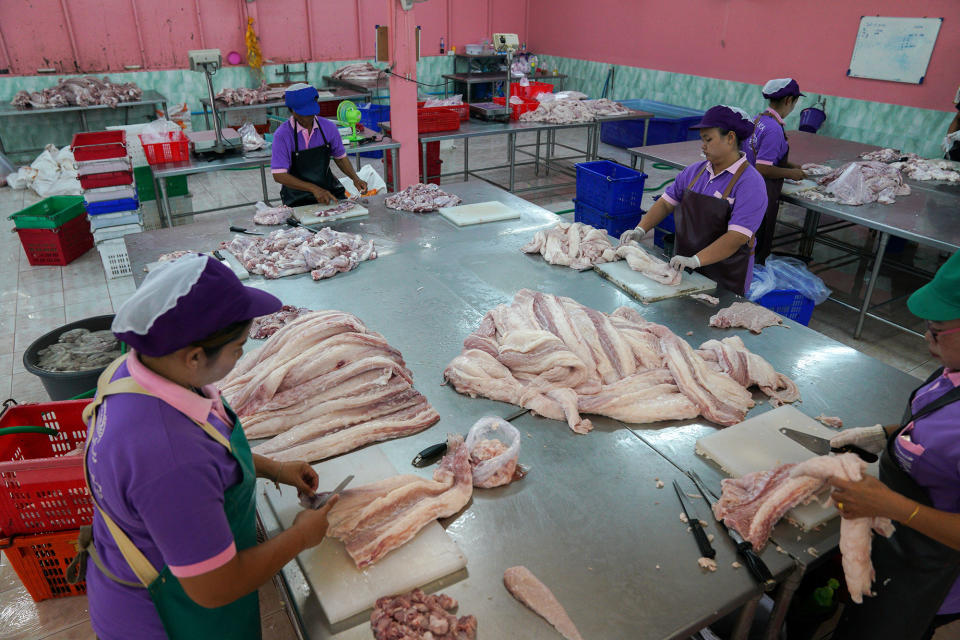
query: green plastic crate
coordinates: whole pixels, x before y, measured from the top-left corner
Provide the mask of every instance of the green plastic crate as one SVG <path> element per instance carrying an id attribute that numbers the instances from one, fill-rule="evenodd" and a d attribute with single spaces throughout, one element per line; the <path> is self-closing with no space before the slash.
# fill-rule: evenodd
<path id="1" fill-rule="evenodd" d="M 138 167 L 134 169 L 134 176 L 140 202 L 151 201 L 156 199 L 155 188 L 151 168 L 148 166 L 144 167 Z M 176 177 L 166 178 L 166 184 L 168 197 L 182 196 L 188 194 L 187 176 L 174 176 Z"/>
<path id="2" fill-rule="evenodd" d="M 55 229 L 76 217 L 85 213 L 84 205 L 82 196 L 53 196 L 36 203 L 18 212 L 9 215 L 8 219 L 13 220 L 16 227 L 22 229 Z"/>

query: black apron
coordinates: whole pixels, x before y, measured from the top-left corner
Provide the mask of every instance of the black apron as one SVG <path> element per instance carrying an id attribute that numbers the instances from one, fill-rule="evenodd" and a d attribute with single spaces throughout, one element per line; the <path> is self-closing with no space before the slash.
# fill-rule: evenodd
<path id="1" fill-rule="evenodd" d="M 960 576 L 960 552 L 938 542 L 903 524 L 898 524 L 892 537 L 873 536 L 872 560 L 876 574 L 873 588 L 878 595 L 864 598 L 864 603 L 848 605 L 834 637 L 838 639 L 867 640 L 917 640 L 923 637 L 953 585 Z M 918 390 L 943 374 L 942 367 L 912 392 L 902 424 L 889 439 L 880 459 L 879 478 L 887 487 L 927 507 L 933 507 L 928 491 L 917 483 L 898 463 L 893 453 L 896 438 L 908 424 L 954 402 L 960 402 L 960 388 L 953 389 L 913 414 L 912 402 Z"/>
<path id="2" fill-rule="evenodd" d="M 764 177 L 768 201 L 767 208 L 760 226 L 756 233 L 755 261 L 759 264 L 763 264 L 772 251 L 772 246 L 779 209 L 779 201 L 784 181 L 783 179 L 772 179 Z M 789 155 L 789 145 L 788 152 L 782 159 L 777 162 L 774 166 L 782 168 L 787 166 Z M 751 147 L 756 163 L 756 135 L 750 138 Z M 761 114 L 754 121 L 755 128 L 760 119 Z M 779 123 L 783 130 L 783 125 Z M 786 134 L 784 129 L 785 139 Z"/>
<path id="3" fill-rule="evenodd" d="M 330 162 L 332 155 L 331 147 L 319 123 L 315 121 L 314 125 L 320 132 L 324 142 L 323 146 L 299 150 L 299 137 L 294 119 L 292 126 L 294 142 L 294 148 L 288 173 L 294 177 L 316 185 L 327 190 L 338 199 L 345 199 L 345 189 L 335 177 L 330 169 Z M 284 185 L 280 191 L 283 204 L 290 207 L 319 203 L 311 192 L 290 188 Z"/>
<path id="4" fill-rule="evenodd" d="M 719 198 L 695 192 L 688 186 L 685 190 L 679 206 L 674 213 L 676 225 L 676 255 L 692 256 L 712 243 L 726 233 L 732 213 L 732 206 L 727 199 L 734 186 L 749 164 L 744 161 Z M 722 261 L 706 266 L 698 267 L 698 271 L 727 289 L 740 295 L 745 295 L 745 285 L 755 240 L 752 238 L 737 249 L 734 254 Z M 706 163 L 689 184 L 694 186 L 707 167 Z"/>

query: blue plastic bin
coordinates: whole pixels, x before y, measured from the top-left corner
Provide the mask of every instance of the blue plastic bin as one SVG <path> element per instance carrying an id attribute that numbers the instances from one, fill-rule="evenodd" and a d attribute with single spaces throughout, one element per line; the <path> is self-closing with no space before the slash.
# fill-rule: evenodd
<path id="1" fill-rule="evenodd" d="M 659 224 L 654 229 L 654 244 L 662 249 L 666 249 L 666 243 L 667 239 L 672 237 L 675 233 L 675 223 L 674 214 L 671 213 Z"/>
<path id="2" fill-rule="evenodd" d="M 126 211 L 135 210 L 140 206 L 136 198 L 125 198 L 122 199 L 85 203 L 86 209 L 88 214 L 93 215 L 103 214 Z"/>
<path id="3" fill-rule="evenodd" d="M 607 160 L 576 163 L 576 194 L 577 200 L 609 214 L 635 213 L 641 209 L 644 185 L 647 175 L 643 173 Z"/>
<path id="4" fill-rule="evenodd" d="M 364 127 L 376 132 L 382 131 L 378 123 L 390 120 L 390 109 L 389 105 L 379 105 L 371 103 L 364 103 L 356 105 L 361 112 L 361 123 Z M 384 151 L 373 151 L 371 152 L 359 152 L 360 157 L 375 158 L 382 158 Z"/>
<path id="5" fill-rule="evenodd" d="M 617 214 L 605 213 L 601 210 L 576 199 L 574 200 L 575 214 L 574 221 L 592 226 L 597 228 L 606 230 L 611 237 L 618 238 L 624 231 L 636 227 L 644 213 L 641 209 L 629 212 Z"/>
<path id="6" fill-rule="evenodd" d="M 756 301 L 760 305 L 806 326 L 810 321 L 815 305 L 814 301 L 804 296 L 796 290 L 773 290 Z"/>
<path id="7" fill-rule="evenodd" d="M 628 108 L 653 113 L 654 117 L 650 119 L 647 137 L 647 145 L 655 145 L 699 139 L 699 131 L 688 128 L 698 123 L 705 111 L 644 99 L 633 99 L 616 101 Z M 601 123 L 601 142 L 626 148 L 643 146 L 644 120 L 621 120 Z"/>

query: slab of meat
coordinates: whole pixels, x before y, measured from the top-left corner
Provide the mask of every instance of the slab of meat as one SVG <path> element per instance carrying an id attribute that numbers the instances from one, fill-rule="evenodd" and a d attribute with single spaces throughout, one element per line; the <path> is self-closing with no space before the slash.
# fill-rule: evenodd
<path id="1" fill-rule="evenodd" d="M 385 206 L 391 209 L 415 212 L 429 212 L 434 211 L 441 207 L 450 207 L 459 205 L 462 201 L 458 196 L 445 193 L 435 184 L 426 184 L 418 183 L 385 198 Z"/>
<path id="2" fill-rule="evenodd" d="M 811 177 L 827 175 L 832 172 L 834 168 L 826 165 L 813 163 L 806 163 L 801 166 L 802 169 L 807 176 Z"/>
<path id="3" fill-rule="evenodd" d="M 651 255 L 634 242 L 617 247 L 616 254 L 618 258 L 625 258 L 631 269 L 638 272 L 659 283 L 669 286 L 679 285 L 682 279 L 682 272 L 671 268 L 669 264 Z"/>
<path id="4" fill-rule="evenodd" d="M 220 105 L 226 106 L 259 104 L 279 100 L 283 98 L 284 92 L 284 88 L 276 88 L 268 86 L 266 82 L 262 82 L 260 86 L 255 89 L 251 89 L 243 87 L 235 88 L 226 88 L 220 91 L 215 97 L 215 101 Z"/>
<path id="5" fill-rule="evenodd" d="M 466 440 L 466 445 L 470 455 L 473 477 L 473 486 L 480 488 L 490 488 L 508 484 L 514 480 L 522 479 L 526 472 L 517 464 L 520 450 L 520 435 L 516 428 L 508 422 L 497 417 L 483 417 L 471 427 Z"/>
<path id="6" fill-rule="evenodd" d="M 230 242 L 221 243 L 220 247 L 233 253 L 248 271 L 271 279 L 308 272 L 314 280 L 320 280 L 357 267 L 361 261 L 376 259 L 377 255 L 373 240 L 365 241 L 361 235 L 336 231 L 327 227 L 315 232 L 301 227 L 277 229 L 265 236 L 236 235 Z"/>
<path id="7" fill-rule="evenodd" d="M 287 219 L 294 215 L 293 209 L 284 205 L 276 207 L 270 207 L 261 201 L 256 204 L 256 211 L 253 218 L 254 223 L 260 225 L 281 225 L 286 223 Z"/>
<path id="8" fill-rule="evenodd" d="M 598 116 L 612 115 L 628 113 L 628 109 L 619 104 L 608 99 L 589 100 L 567 99 L 557 99 L 542 102 L 536 110 L 521 114 L 520 120 L 530 122 L 545 122 L 563 124 L 594 121 Z"/>
<path id="9" fill-rule="evenodd" d="M 693 294 L 688 297 L 706 302 L 711 305 L 715 306 L 719 305 L 719 298 L 710 295 L 702 293 Z"/>
<path id="10" fill-rule="evenodd" d="M 528 569 L 523 566 L 515 566 L 505 570 L 503 580 L 505 586 L 512 596 L 549 622 L 566 640 L 582 640 L 582 637 L 570 617 L 551 591 Z"/>
<path id="11" fill-rule="evenodd" d="M 701 344 L 699 353 L 706 361 L 717 361 L 721 370 L 745 387 L 757 386 L 767 395 L 776 399 L 781 403 L 791 403 L 800 399 L 800 394 L 794 382 L 786 376 L 775 371 L 767 361 L 748 350 L 740 337 L 732 336 L 720 341 L 710 340 Z"/>
<path id="12" fill-rule="evenodd" d="M 890 148 L 876 150 L 859 154 L 859 157 L 864 160 L 887 163 L 894 162 L 900 160 L 904 155 L 899 150 Z"/>
<path id="13" fill-rule="evenodd" d="M 876 161 L 859 161 L 848 163 L 818 179 L 819 189 L 800 192 L 805 198 L 810 194 L 822 192 L 834 197 L 839 204 L 858 205 L 874 202 L 889 204 L 895 202 L 895 196 L 910 195 L 910 187 L 903 182 L 903 177 L 895 166 Z"/>
<path id="14" fill-rule="evenodd" d="M 255 318 L 252 323 L 248 334 L 250 338 L 255 339 L 262 340 L 270 337 L 285 325 L 305 313 L 311 312 L 306 308 L 300 308 L 284 304 L 280 310 L 272 314 Z"/>
<path id="15" fill-rule="evenodd" d="M 833 417 L 820 414 L 814 419 L 829 427 L 839 429 L 843 427 L 843 420 L 838 417 Z"/>
<path id="16" fill-rule="evenodd" d="M 454 515 L 468 503 L 472 494 L 472 471 L 466 446 L 461 436 L 452 434 L 447 437 L 448 452 L 441 461 L 431 480 L 414 475 L 401 475 L 345 491 L 328 514 L 328 535 L 340 539 L 359 569 L 373 564 L 393 550 L 408 542 L 425 526 L 434 520 Z"/>
<path id="17" fill-rule="evenodd" d="M 333 207 L 326 209 L 317 211 L 316 215 L 319 217 L 327 217 L 336 215 L 350 210 L 356 207 L 356 203 L 350 200 L 343 200 Z"/>
<path id="18" fill-rule="evenodd" d="M 863 595 L 872 596 L 871 587 L 875 575 L 871 560 L 871 530 L 888 537 L 893 534 L 894 528 L 889 518 L 867 518 L 841 519 L 839 548 L 841 552 L 845 579 L 851 598 L 855 603 L 861 603 Z M 866 463 L 855 454 L 847 453 L 838 455 L 819 456 L 796 465 L 790 472 L 791 478 L 815 478 L 822 481 L 837 479 L 848 481 L 860 481 L 866 468 Z"/>
<path id="19" fill-rule="evenodd" d="M 107 77 L 99 78 L 92 76 L 80 77 L 76 76 L 62 79 L 55 86 L 36 92 L 19 91 L 10 103 L 19 108 L 54 108 L 58 107 L 104 105 L 114 107 L 121 103 L 139 101 L 142 97 L 142 90 L 134 83 L 112 83 Z"/>
<path id="20" fill-rule="evenodd" d="M 418 588 L 409 593 L 401 595 L 384 597 L 377 600 L 371 616 L 371 627 L 375 640 L 400 640 L 429 638 L 433 640 L 472 640 L 476 638 L 477 620 L 471 615 L 458 617 L 450 613 L 459 607 L 456 600 L 444 594 L 428 595 Z"/>
<path id="21" fill-rule="evenodd" d="M 709 326 L 720 328 L 743 327 L 748 329 L 755 334 L 760 334 L 765 327 L 783 325 L 782 317 L 772 311 L 761 306 L 747 302 L 734 302 L 731 306 L 719 311 L 709 319 Z"/>
<path id="22" fill-rule="evenodd" d="M 617 260 L 616 250 L 606 232 L 585 224 L 560 222 L 552 228 L 536 232 L 532 240 L 520 249 L 526 253 L 540 253 L 549 264 L 568 266 L 573 269 L 580 270 L 589 269 L 595 264 L 610 262 Z"/>
<path id="23" fill-rule="evenodd" d="M 735 479 L 726 478 L 722 482 L 722 496 L 713 507 L 715 517 L 734 529 L 758 551 L 764 547 L 773 527 L 787 511 L 800 504 L 807 502 L 825 486 L 824 480 L 808 476 L 791 477 L 791 469 L 796 465 L 786 464 L 771 470 L 750 473 Z"/>
<path id="24" fill-rule="evenodd" d="M 336 70 L 332 75 L 333 78 L 363 84 L 376 83 L 386 78 L 386 72 L 374 66 L 368 62 L 356 63 L 346 65 Z"/>
<path id="25" fill-rule="evenodd" d="M 178 250 L 172 252 L 160 255 L 157 259 L 157 262 L 163 262 L 172 261 L 177 259 L 185 255 L 194 254 L 198 252 L 186 250 Z"/>

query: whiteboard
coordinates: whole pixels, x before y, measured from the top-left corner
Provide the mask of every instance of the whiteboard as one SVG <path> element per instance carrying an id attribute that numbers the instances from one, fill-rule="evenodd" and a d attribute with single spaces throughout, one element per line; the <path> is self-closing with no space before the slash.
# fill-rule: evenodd
<path id="1" fill-rule="evenodd" d="M 851 61 L 847 76 L 919 84 L 923 82 L 929 62 L 943 19 L 939 18 L 915 18 L 862 16 Z"/>

